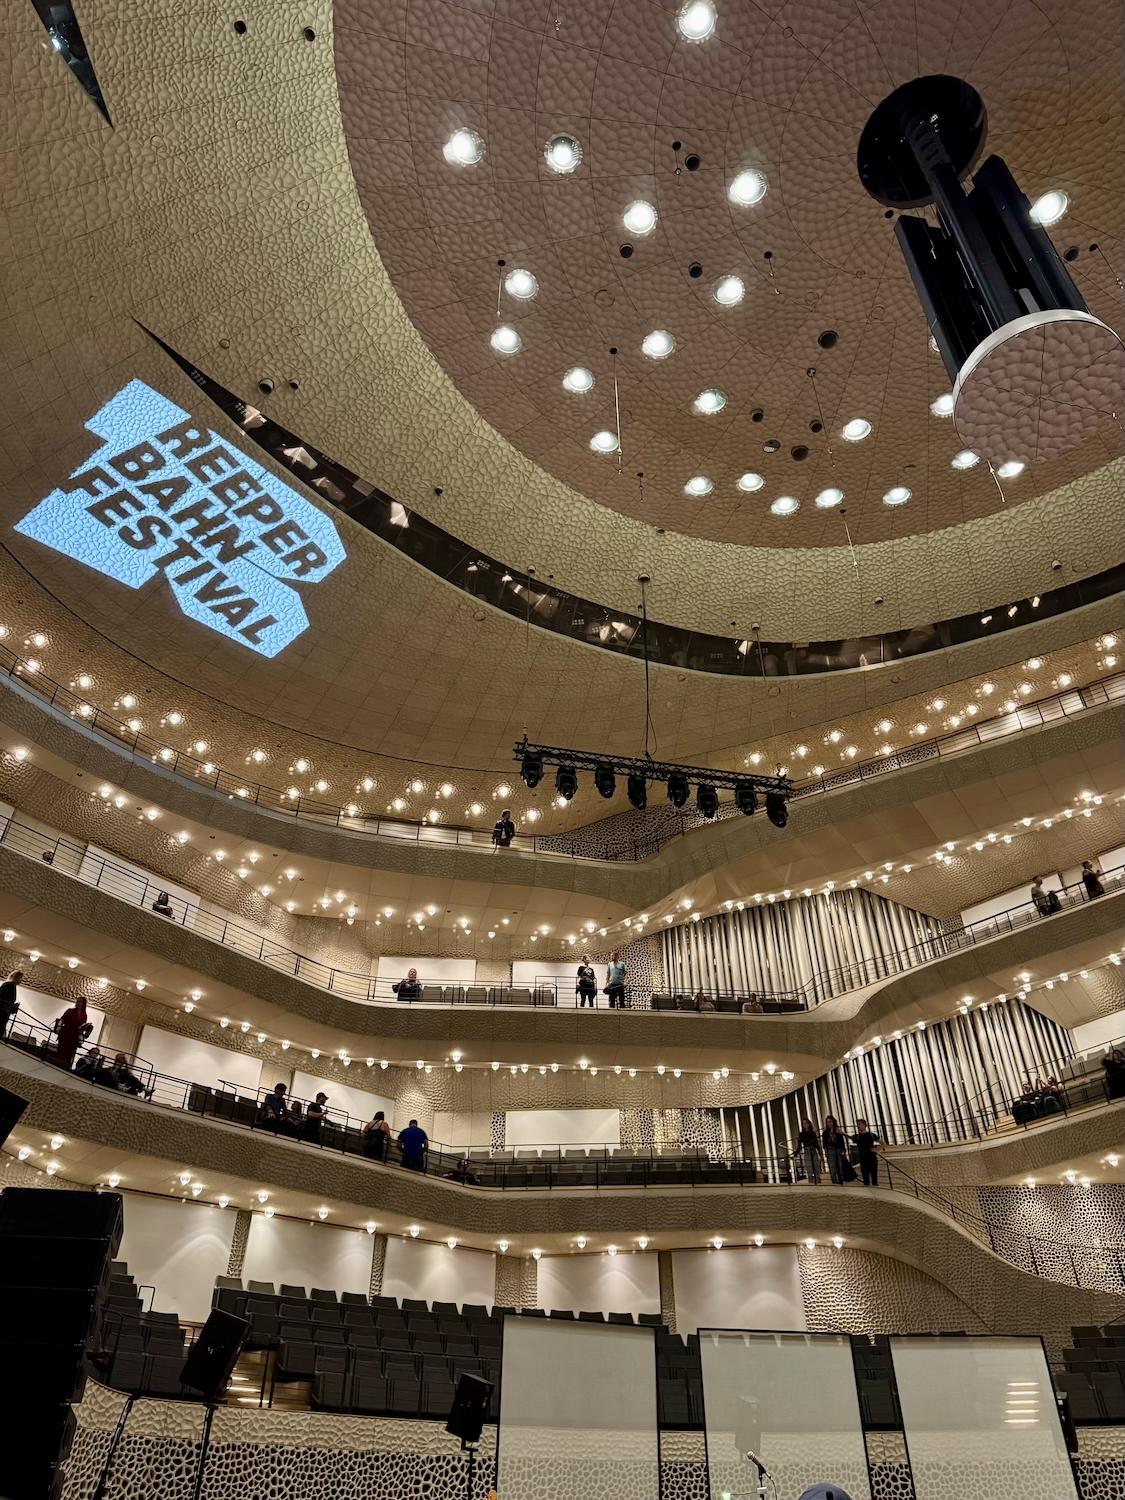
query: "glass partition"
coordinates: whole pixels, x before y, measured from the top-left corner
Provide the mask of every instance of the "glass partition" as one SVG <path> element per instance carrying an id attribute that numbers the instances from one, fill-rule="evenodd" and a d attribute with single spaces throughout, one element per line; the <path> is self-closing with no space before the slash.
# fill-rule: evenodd
<path id="1" fill-rule="evenodd" d="M 1039 1338 L 981 1337 L 892 1337 L 892 1356 L 916 1500 L 1076 1500 L 1075 1483 L 1058 1416 L 1048 1364 Z"/>
<path id="2" fill-rule="evenodd" d="M 868 1469 L 850 1342 L 846 1335 L 699 1329 L 704 1402 L 707 1460 L 711 1500 L 757 1495 L 757 1469 L 746 1453 L 753 1452 L 767 1471 L 770 1500 L 795 1500 L 818 1481 L 838 1485 L 854 1500 L 870 1500 Z"/>

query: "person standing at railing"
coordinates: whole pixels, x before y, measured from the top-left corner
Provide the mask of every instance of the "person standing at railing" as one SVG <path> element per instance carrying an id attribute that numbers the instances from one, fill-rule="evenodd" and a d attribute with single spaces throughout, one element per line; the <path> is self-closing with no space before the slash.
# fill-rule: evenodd
<path id="1" fill-rule="evenodd" d="M 1125 1055 L 1120 1048 L 1115 1046 L 1110 1049 L 1100 1062 L 1105 1074 L 1105 1083 L 1109 1099 L 1113 1100 L 1125 1096 Z"/>
<path id="2" fill-rule="evenodd" d="M 511 816 L 511 809 L 504 809 L 494 826 L 492 838 L 493 845 L 498 848 L 509 848 L 516 833 L 516 828 Z"/>
<path id="3" fill-rule="evenodd" d="M 270 1094 L 265 1096 L 259 1110 L 258 1123 L 266 1129 L 281 1130 L 288 1119 L 288 1108 L 285 1097 L 287 1091 L 285 1083 L 278 1083 Z"/>
<path id="4" fill-rule="evenodd" d="M 424 1173 L 426 1153 L 429 1145 L 427 1133 L 420 1128 L 416 1119 L 411 1119 L 405 1129 L 401 1131 L 398 1137 L 398 1143 L 401 1153 L 401 1164 L 404 1169 Z"/>
<path id="5" fill-rule="evenodd" d="M 863 1184 L 869 1186 L 878 1186 L 878 1161 L 877 1154 L 882 1143 L 877 1136 L 870 1128 L 866 1120 L 860 1119 L 856 1121 L 857 1127 L 856 1132 L 850 1137 L 857 1150 L 857 1160 Z"/>
<path id="6" fill-rule="evenodd" d="M 392 985 L 392 989 L 399 1001 L 413 1001 L 421 998 L 422 988 L 418 980 L 416 968 L 411 968 L 405 978 Z"/>
<path id="7" fill-rule="evenodd" d="M 174 919 L 174 913 L 169 894 L 164 891 L 160 891 L 151 907 L 152 911 L 169 919 Z"/>
<path id="8" fill-rule="evenodd" d="M 385 1117 L 384 1111 L 378 1110 L 372 1119 L 364 1125 L 362 1132 L 363 1155 L 368 1159 L 382 1162 L 386 1161 L 387 1147 L 392 1133 Z"/>
<path id="9" fill-rule="evenodd" d="M 1043 884 L 1043 877 L 1040 875 L 1035 877 L 1030 889 L 1031 899 L 1039 915 L 1045 917 L 1061 911 L 1061 905 L 1057 893 L 1046 889 Z"/>
<path id="10" fill-rule="evenodd" d="M 820 1185 L 823 1155 L 817 1130 L 811 1119 L 805 1118 L 801 1122 L 801 1126 L 798 1137 L 798 1148 L 794 1155 L 802 1161 L 806 1182 L 816 1185 Z"/>
<path id="11" fill-rule="evenodd" d="M 94 1029 L 87 1016 L 85 997 L 80 996 L 76 1001 L 54 1024 L 53 1029 L 57 1035 L 55 1061 L 61 1066 L 70 1070 L 79 1045 L 87 1039 Z"/>
<path id="12" fill-rule="evenodd" d="M 588 1005 L 592 1008 L 596 1008 L 596 994 L 597 988 L 595 971 L 591 965 L 588 955 L 583 954 L 576 973 L 576 987 L 579 1000 L 579 1009 Z"/>
<path id="13" fill-rule="evenodd" d="M 12 1021 L 19 1009 L 18 986 L 23 978 L 23 972 L 18 970 L 12 972 L 0 986 L 0 1039 L 4 1038 Z"/>
<path id="14" fill-rule="evenodd" d="M 326 1107 L 328 1096 L 323 1092 L 318 1092 L 313 1103 L 308 1104 L 305 1110 L 302 1137 L 305 1141 L 319 1144 L 321 1137 L 321 1129 L 326 1116 Z"/>
<path id="15" fill-rule="evenodd" d="M 845 1165 L 851 1170 L 847 1157 L 848 1141 L 835 1118 L 829 1114 L 826 1118 L 821 1137 L 821 1141 L 824 1157 L 828 1167 L 831 1180 L 834 1184 L 842 1185 L 845 1180 Z M 855 1175 L 852 1171 L 853 1180 Z"/>
<path id="16" fill-rule="evenodd" d="M 607 983 L 606 990 L 610 1008 L 625 1008 L 626 967 L 619 951 L 614 951 L 607 967 Z"/>
<path id="17" fill-rule="evenodd" d="M 1106 893 L 1100 877 L 1103 871 L 1096 868 L 1092 860 L 1084 860 L 1082 866 L 1082 880 L 1085 887 L 1087 899 L 1092 900 L 1102 896 Z"/>

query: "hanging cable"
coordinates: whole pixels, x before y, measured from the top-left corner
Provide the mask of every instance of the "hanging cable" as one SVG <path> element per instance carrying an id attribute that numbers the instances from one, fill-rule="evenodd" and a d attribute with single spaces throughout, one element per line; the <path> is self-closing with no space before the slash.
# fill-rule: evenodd
<path id="1" fill-rule="evenodd" d="M 640 575 L 638 579 L 641 589 L 641 608 L 642 648 L 644 664 L 645 688 L 645 724 L 644 755 L 645 759 L 651 759 L 650 744 L 650 731 L 653 741 L 657 741 L 651 714 L 650 679 L 650 667 L 648 647 L 647 597 L 646 589 L 650 579 L 649 575 Z"/>
<path id="2" fill-rule="evenodd" d="M 840 510 L 840 515 L 843 522 L 854 570 L 858 581 L 860 576 L 858 565 L 857 556 L 846 518 L 846 511 L 842 506 Z"/>
<path id="3" fill-rule="evenodd" d="M 613 362 L 613 383 L 616 427 L 618 465 L 620 470 L 623 460 L 621 437 L 621 424 L 618 379 L 616 362 L 617 354 L 617 347 L 611 347 L 609 351 Z"/>
<path id="4" fill-rule="evenodd" d="M 497 263 L 498 269 L 497 295 L 496 304 L 496 315 L 498 319 L 501 315 L 503 283 L 503 270 L 507 262 L 503 259 L 498 259 Z"/>

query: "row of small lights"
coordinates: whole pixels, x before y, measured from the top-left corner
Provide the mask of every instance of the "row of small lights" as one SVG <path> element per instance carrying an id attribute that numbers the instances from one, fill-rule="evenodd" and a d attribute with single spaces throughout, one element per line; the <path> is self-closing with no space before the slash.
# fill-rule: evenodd
<path id="1" fill-rule="evenodd" d="M 1068 1169 L 1060 1173 L 1060 1182 L 1076 1187 L 1087 1188 L 1092 1187 L 1092 1179 L 1086 1175 L 1079 1175 L 1074 1169 Z M 1110 1153 L 1101 1159 L 1101 1165 L 1114 1169 L 1120 1165 L 1122 1158 L 1118 1153 Z M 1033 1188 L 1039 1185 L 1039 1180 L 1033 1176 L 1029 1176 L 1022 1181 L 1026 1187 Z"/>
<path id="2" fill-rule="evenodd" d="M 181 1188 L 189 1190 L 192 1199 L 199 1199 L 205 1190 L 204 1184 L 195 1179 L 191 1170 L 184 1170 L 176 1179 Z M 264 1218 L 275 1218 L 276 1210 L 269 1202 L 270 1192 L 260 1188 L 253 1198 Z M 716 1250 L 736 1247 L 717 1234 L 709 1239 L 708 1245 Z M 19 1161 L 27 1163 L 33 1154 L 32 1148 L 24 1144 L 16 1153 Z M 221 1209 L 227 1209 L 232 1201 L 230 1194 L 220 1193 L 213 1202 Z M 122 1182 L 121 1174 L 113 1172 L 104 1180 L 108 1187 L 115 1190 Z M 314 1212 L 320 1222 L 326 1222 L 332 1211 L 327 1205 L 321 1205 Z M 588 1236 L 579 1234 L 573 1242 L 579 1251 L 585 1251 L 590 1245 Z M 408 1226 L 404 1238 L 418 1239 L 422 1233 L 422 1225 Z M 747 1244 L 761 1249 L 766 1243 L 765 1235 L 755 1233 Z M 648 1236 L 641 1235 L 636 1242 L 636 1251 L 645 1252 L 651 1242 Z M 604 1253 L 615 1258 L 621 1248 L 615 1242 L 604 1245 Z M 40 1169 L 52 1176 L 57 1174 L 60 1164 L 53 1160 Z M 508 1239 L 500 1238 L 496 1243 L 500 1254 L 506 1254 L 512 1245 Z M 843 1248 L 846 1239 L 838 1234 L 828 1242 L 836 1249 Z M 377 1221 L 367 1221 L 363 1230 L 370 1236 L 378 1231 Z M 58 1153 L 65 1141 L 57 1136 L 51 1140 L 51 1149 Z M 802 1240 L 806 1249 L 815 1249 L 819 1242 L 812 1236 Z M 451 1251 L 459 1242 L 455 1236 L 448 1236 L 443 1241 Z M 542 1259 L 543 1250 L 537 1247 L 530 1251 L 530 1257 L 536 1261 Z M 1089 1179 L 1083 1179 L 1083 1185 L 1089 1185 Z"/>
<path id="3" fill-rule="evenodd" d="M 1119 661 L 1114 651 L 1118 639 L 1112 634 L 1105 634 L 1097 641 L 1104 654 L 1097 664 L 1101 669 L 1113 669 Z M 971 703 L 945 721 L 945 728 L 956 728 L 982 711 L 980 705 Z M 415 776 L 404 788 L 405 793 L 420 795 L 428 790 L 427 783 Z M 514 788 L 505 781 L 492 790 L 492 800 L 508 800 Z M 406 798 L 400 795 L 387 804 L 387 812 L 401 813 L 410 809 Z M 46 647 L 50 638 L 39 630 L 25 640 L 25 646 Z M 174 709 L 160 719 L 161 725 L 180 726 L 185 715 Z M 244 759 L 259 765 L 271 759 L 266 751 L 256 747 Z M 436 797 L 451 799 L 457 788 L 446 781 L 434 789 Z M 517 814 L 521 822 L 535 823 L 542 814 L 534 806 Z M 308 772 L 313 768 L 308 758 L 300 757 L 288 767 L 291 772 Z M 132 708 L 137 702 L 136 695 L 128 692 L 115 702 L 114 708 Z M 851 743 L 838 753 L 841 760 L 854 760 L 860 753 L 859 747 Z M 370 792 L 378 783 L 370 774 L 356 784 L 356 792 Z M 1074 680 L 1072 673 L 1061 672 L 1053 683 L 1056 688 L 1068 688 Z M 835 728 L 824 737 L 824 743 L 835 745 L 844 739 L 844 731 Z M 419 821 L 435 824 L 443 817 L 438 808 L 430 808 Z M 474 801 L 465 811 L 467 816 L 478 817 L 486 812 L 483 803 Z M 875 726 L 877 734 L 889 734 L 894 727 L 893 721 L 885 718 Z M 70 685 L 88 689 L 94 681 L 88 674 L 82 674 Z M 908 730 L 913 738 L 928 732 L 929 725 L 919 721 Z M 745 765 L 758 765 L 765 758 L 759 750 L 744 757 Z M 347 816 L 364 816 L 364 810 L 350 802 L 342 809 Z M 152 758 L 173 761 L 176 752 L 167 746 Z M 948 705 L 940 696 L 926 707 L 932 712 L 940 712 Z M 321 777 L 309 791 L 328 792 L 331 783 Z M 789 753 L 798 759 L 805 759 L 810 753 L 807 746 L 798 746 Z M 1028 671 L 1041 669 L 1044 660 L 1034 656 L 1025 664 Z M 298 800 L 302 793 L 292 785 L 281 795 L 290 800 Z M 1017 692 L 1026 699 L 1034 691 L 1031 683 L 1020 683 Z M 1019 707 L 1017 698 L 1011 697 L 1002 707 L 1011 714 Z M 996 686 L 987 683 L 976 690 L 978 695 L 989 696 Z M 884 743 L 877 747 L 878 754 L 894 754 L 894 746 Z M 198 754 L 208 750 L 206 741 L 198 741 L 190 748 Z M 149 808 L 144 816 L 153 821 L 161 816 L 159 809 Z M 822 775 L 826 768 L 822 765 L 811 766 L 812 775 Z M 140 731 L 142 720 L 129 720 L 129 728 Z M 567 805 L 566 798 L 557 797 L 554 805 L 563 810 Z M 183 832 L 176 836 L 178 843 L 186 843 L 190 836 Z M 124 807 L 127 799 L 118 794 L 114 805 Z M 208 762 L 202 768 L 210 774 L 218 768 Z M 96 712 L 90 704 L 82 705 L 88 716 Z M 1009 617 L 1018 611 L 1018 604 L 1007 609 Z M 241 788 L 238 795 L 250 796 L 250 788 Z M 22 749 L 15 758 L 26 759 L 28 752 Z M 992 614 L 984 614 L 981 623 L 990 623 Z M 40 664 L 33 659 L 27 664 L 37 670 Z M 1030 601 L 1033 608 L 1040 602 L 1037 595 Z M 6 627 L 0 626 L 0 638 L 7 633 Z M 780 765 L 779 771 L 787 774 L 788 766 Z M 326 908 L 331 902 L 322 899 L 320 904 Z M 296 902 L 286 908 L 294 911 Z"/>

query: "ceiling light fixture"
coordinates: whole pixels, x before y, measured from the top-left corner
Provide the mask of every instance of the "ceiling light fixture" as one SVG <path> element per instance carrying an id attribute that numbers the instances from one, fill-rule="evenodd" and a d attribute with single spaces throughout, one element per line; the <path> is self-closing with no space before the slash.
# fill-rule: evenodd
<path id="1" fill-rule="evenodd" d="M 883 497 L 883 503 L 890 506 L 896 506 L 906 503 L 911 497 L 912 492 L 908 487 L 901 485 L 896 485 L 886 492 Z"/>
<path id="2" fill-rule="evenodd" d="M 768 181 L 763 173 L 754 169 L 746 169 L 738 174 L 732 181 L 728 189 L 728 196 L 731 201 L 741 206 L 753 206 L 764 198 L 768 189 Z"/>
<path id="3" fill-rule="evenodd" d="M 777 515 L 791 515 L 799 508 L 799 501 L 793 496 L 781 496 L 773 502 L 770 507 L 771 513 Z"/>
<path id="4" fill-rule="evenodd" d="M 642 353 L 647 357 L 654 360 L 664 359 L 674 352 L 676 345 L 674 337 L 666 331 L 658 329 L 650 332 L 643 340 L 641 346 Z"/>
<path id="5" fill-rule="evenodd" d="M 508 355 L 518 352 L 522 346 L 522 339 L 516 330 L 508 325 L 501 325 L 494 330 L 490 337 L 490 345 L 497 353 Z"/>
<path id="6" fill-rule="evenodd" d="M 850 442 L 857 442 L 866 438 L 872 432 L 872 424 L 864 418 L 858 417 L 846 422 L 841 431 L 842 438 Z"/>
<path id="7" fill-rule="evenodd" d="M 581 366 L 576 366 L 567 371 L 562 380 L 563 387 L 572 393 L 581 394 L 588 392 L 595 385 L 595 377 L 589 369 Z"/>
<path id="8" fill-rule="evenodd" d="M 980 461 L 979 455 L 972 450 L 966 449 L 957 453 L 951 461 L 952 467 L 959 470 L 967 470 L 976 466 Z"/>
<path id="9" fill-rule="evenodd" d="M 677 21 L 677 27 L 682 37 L 689 42 L 702 42 L 714 32 L 717 18 L 714 6 L 710 0 L 688 0 L 681 9 Z"/>
<path id="10" fill-rule="evenodd" d="M 443 155 L 448 164 L 460 166 L 474 166 L 482 160 L 485 153 L 485 144 L 482 137 L 468 128 L 456 130 L 443 146 Z"/>
<path id="11" fill-rule="evenodd" d="M 954 409 L 954 398 L 952 393 L 942 393 L 930 405 L 931 414 L 939 418 L 948 418 L 952 416 Z"/>
<path id="12" fill-rule="evenodd" d="M 705 496 L 713 490 L 713 481 L 706 476 L 698 475 L 688 480 L 684 487 L 684 494 L 691 496 Z"/>
<path id="13" fill-rule="evenodd" d="M 708 389 L 699 393 L 692 404 L 692 408 L 697 414 L 704 415 L 716 414 L 724 408 L 727 403 L 727 398 L 722 392 L 716 389 Z"/>
<path id="14" fill-rule="evenodd" d="M 740 476 L 737 482 L 737 488 L 746 493 L 755 492 L 763 487 L 765 482 L 763 476 L 754 472 L 747 472 Z"/>
<path id="15" fill-rule="evenodd" d="M 616 452 L 619 446 L 619 442 L 615 433 L 607 430 L 598 431 L 591 439 L 589 446 L 594 451 L 601 454 L 610 454 Z"/>
<path id="16" fill-rule="evenodd" d="M 582 159 L 582 148 L 576 139 L 565 135 L 558 135 L 550 139 L 545 146 L 544 155 L 548 168 L 559 175 L 568 175 L 577 169 Z"/>
<path id="17" fill-rule="evenodd" d="M 509 272 L 504 281 L 505 289 L 509 295 L 518 300 L 531 300 L 538 294 L 539 284 L 536 277 L 525 269 L 517 268 Z"/>
<path id="18" fill-rule="evenodd" d="M 999 479 L 1015 479 L 1025 470 L 1026 465 L 1023 461 L 1015 460 L 1010 460 L 1001 464 L 996 471 Z"/>
<path id="19" fill-rule="evenodd" d="M 1032 221 L 1044 227 L 1048 227 L 1058 222 L 1066 214 L 1069 204 L 1068 194 L 1061 190 L 1051 190 L 1039 197 L 1030 207 L 1029 214 Z"/>
<path id="20" fill-rule="evenodd" d="M 637 236 L 644 236 L 652 232 L 657 223 L 657 213 L 653 205 L 643 200 L 635 200 L 626 209 L 623 215 L 623 225 L 628 232 Z"/>
<path id="21" fill-rule="evenodd" d="M 814 502 L 817 507 L 826 509 L 835 507 L 841 503 L 845 497 L 845 493 L 842 489 L 833 486 L 825 489 L 818 493 Z"/>
<path id="22" fill-rule="evenodd" d="M 726 307 L 738 305 L 745 297 L 745 286 L 741 278 L 732 274 L 720 277 L 714 284 L 712 290 L 712 296 L 715 302 Z"/>

